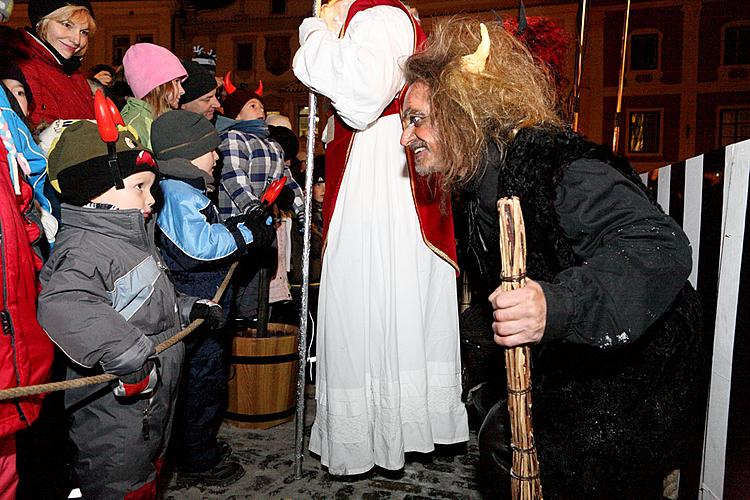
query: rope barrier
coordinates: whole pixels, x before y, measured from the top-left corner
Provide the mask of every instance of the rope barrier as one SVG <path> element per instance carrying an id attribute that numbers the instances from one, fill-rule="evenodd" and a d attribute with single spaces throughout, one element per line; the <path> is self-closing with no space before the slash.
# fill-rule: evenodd
<path id="1" fill-rule="evenodd" d="M 99 375 L 70 380 L 29 386 L 23 386 L 0 390 L 0 401 L 26 396 L 84 387 L 84 386 L 104 383 L 117 379 L 116 375 L 104 373 Z M 205 319 L 196 319 L 185 328 L 156 346 L 156 354 L 160 353 L 179 342 L 201 325 L 202 325 Z M 239 262 L 235 262 L 231 266 L 226 276 L 217 291 L 212 300 L 219 303 Z"/>

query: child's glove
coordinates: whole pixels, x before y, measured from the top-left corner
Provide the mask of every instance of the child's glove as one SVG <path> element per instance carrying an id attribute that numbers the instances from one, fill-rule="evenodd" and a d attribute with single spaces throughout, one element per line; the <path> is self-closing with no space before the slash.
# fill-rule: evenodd
<path id="1" fill-rule="evenodd" d="M 142 394 L 147 394 L 153 391 L 158 381 L 158 371 L 155 363 L 152 359 L 148 359 L 140 369 L 125 375 L 119 377 L 113 391 L 115 396 L 124 397 L 130 397 Z"/>
<path id="2" fill-rule="evenodd" d="M 192 322 L 198 319 L 204 319 L 205 323 L 213 330 L 223 328 L 226 324 L 223 313 L 223 309 L 219 304 L 208 299 L 199 299 L 194 304 L 190 312 L 189 319 Z"/>
<path id="3" fill-rule="evenodd" d="M 305 213 L 304 211 L 300 211 L 297 215 L 297 223 L 298 221 L 297 229 L 299 233 L 300 234 L 304 234 L 305 222 Z"/>

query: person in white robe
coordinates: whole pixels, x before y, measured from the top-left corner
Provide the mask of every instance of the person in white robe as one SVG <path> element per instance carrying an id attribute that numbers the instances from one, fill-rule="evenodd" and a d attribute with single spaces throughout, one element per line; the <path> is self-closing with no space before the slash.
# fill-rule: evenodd
<path id="1" fill-rule="evenodd" d="M 307 18 L 299 28 L 301 46 L 294 58 L 293 67 L 296 78 L 315 91 L 329 98 L 339 118 L 355 132 L 329 224 L 323 259 L 318 316 L 318 370 L 316 380 L 317 411 L 309 446 L 333 475 L 361 474 L 376 466 L 394 470 L 404 467 L 404 452 L 432 452 L 435 444 L 452 444 L 468 440 L 467 414 L 461 399 L 461 390 L 456 279 L 454 268 L 425 241 L 415 205 L 405 152 L 398 142 L 403 129 L 398 113 L 381 116 L 405 83 L 399 66 L 414 50 L 416 28 L 409 15 L 389 1 L 367 0 L 370 5 L 352 16 L 348 8 L 356 9 L 358 0 L 342 0 L 322 11 L 321 18 Z"/>

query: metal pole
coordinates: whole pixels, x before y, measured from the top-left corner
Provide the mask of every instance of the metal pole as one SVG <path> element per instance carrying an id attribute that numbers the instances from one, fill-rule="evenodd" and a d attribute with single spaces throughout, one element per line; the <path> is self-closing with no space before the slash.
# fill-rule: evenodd
<path id="1" fill-rule="evenodd" d="M 579 4 L 578 17 L 579 26 L 578 35 L 578 39 L 576 49 L 575 72 L 573 84 L 573 116 L 572 125 L 573 131 L 577 132 L 579 127 L 580 99 L 580 87 L 582 79 L 584 54 L 586 16 L 588 8 L 588 4 L 587 0 L 580 0 Z"/>
<path id="2" fill-rule="evenodd" d="M 624 83 L 627 50 L 628 30 L 629 19 L 631 0 L 627 0 L 622 38 L 621 59 L 621 63 L 618 86 L 617 102 L 616 109 L 613 135 L 612 146 L 613 153 L 617 154 L 619 143 L 620 128 L 622 120 L 621 113 L 622 98 Z"/>
<path id="3" fill-rule="evenodd" d="M 307 349 L 308 308 L 309 290 L 309 264 L 311 236 L 312 183 L 315 147 L 315 137 L 317 129 L 317 98 L 312 90 L 309 94 L 309 106 L 307 144 L 307 155 L 305 185 L 305 206 L 304 229 L 302 264 L 302 277 L 299 340 L 298 346 L 299 364 L 297 387 L 297 400 L 295 424 L 295 449 L 294 464 L 295 478 L 300 480 L 302 473 L 302 463 L 304 455 L 304 420 L 305 398 L 305 373 Z M 318 16 L 320 11 L 320 0 L 313 0 L 313 16 Z"/>

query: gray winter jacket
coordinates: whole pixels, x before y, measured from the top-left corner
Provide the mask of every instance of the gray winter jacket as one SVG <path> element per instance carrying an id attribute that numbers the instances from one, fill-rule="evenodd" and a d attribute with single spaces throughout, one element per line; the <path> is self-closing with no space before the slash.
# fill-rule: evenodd
<path id="1" fill-rule="evenodd" d="M 63 227 L 56 242 L 55 248 L 40 277 L 43 288 L 39 300 L 39 320 L 51 338 L 71 360 L 85 368 L 93 368 L 99 363 L 104 372 L 122 375 L 138 370 L 154 352 L 155 345 L 173 335 L 188 323 L 190 308 L 196 299 L 192 297 L 178 298 L 166 274 L 153 238 L 154 222 L 145 223 L 142 215 L 136 210 L 117 211 L 76 207 L 65 204 L 62 214 Z"/>
<path id="2" fill-rule="evenodd" d="M 189 313 L 196 298 L 177 295 L 165 272 L 153 239 L 154 220 L 146 222 L 138 210 L 117 211 L 76 207 L 62 204 L 62 226 L 53 251 L 41 274 L 42 291 L 39 298 L 38 319 L 50 337 L 69 358 L 66 379 L 78 378 L 104 372 L 122 375 L 138 370 L 148 358 L 155 356 L 155 345 L 172 336 L 188 323 Z M 184 349 L 181 343 L 158 354 L 159 383 L 153 394 L 126 398 L 115 397 L 109 385 L 97 385 L 65 391 L 65 403 L 71 423 L 70 437 L 77 449 L 75 468 L 85 498 L 120 498 L 140 488 L 150 488 L 156 477 L 156 465 L 163 456 L 169 435 Z"/>

